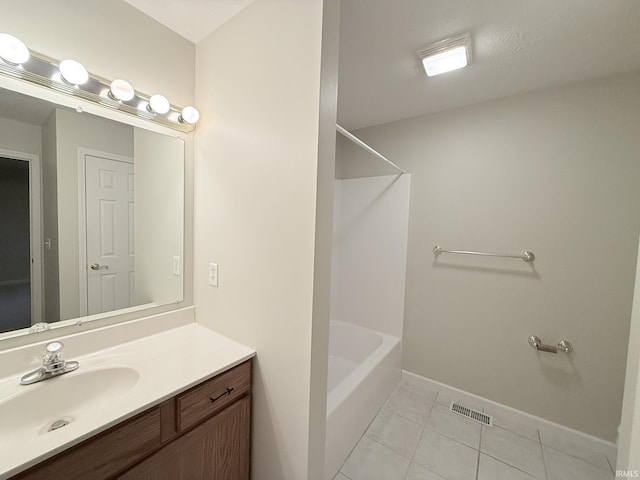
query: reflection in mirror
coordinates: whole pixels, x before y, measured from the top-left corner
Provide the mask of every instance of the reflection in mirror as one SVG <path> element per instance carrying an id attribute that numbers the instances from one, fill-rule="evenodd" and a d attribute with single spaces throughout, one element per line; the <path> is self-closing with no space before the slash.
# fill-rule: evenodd
<path id="1" fill-rule="evenodd" d="M 101 318 L 106 315 L 183 301 L 182 271 L 184 194 L 183 185 L 184 143 L 179 139 L 62 107 L 46 101 L 0 88 L 0 338 L 5 332 L 37 330 L 57 321 L 84 318 Z"/>

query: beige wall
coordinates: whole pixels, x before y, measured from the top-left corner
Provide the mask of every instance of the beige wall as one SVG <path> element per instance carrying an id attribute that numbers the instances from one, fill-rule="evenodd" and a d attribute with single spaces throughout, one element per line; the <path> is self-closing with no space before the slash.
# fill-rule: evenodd
<path id="1" fill-rule="evenodd" d="M 413 174 L 404 341 L 404 369 L 608 440 L 614 440 L 620 416 L 640 222 L 640 161 L 640 73 L 635 73 L 519 96 L 358 131 L 362 139 Z M 528 265 L 520 260 L 444 255 L 435 260 L 431 249 L 436 243 L 446 248 L 518 253 L 527 248 L 537 254 L 535 263 Z M 378 173 L 377 163 L 344 144 L 341 177 Z M 534 333 L 550 344 L 564 337 L 576 348 L 570 356 L 535 353 L 525 339 Z"/>
<path id="2" fill-rule="evenodd" d="M 329 298 L 329 276 L 335 108 L 335 57 L 322 67 L 334 80 L 321 83 L 321 46 L 323 7 L 322 0 L 258 0 L 197 45 L 196 101 L 203 115 L 197 134 L 196 163 L 195 300 L 197 321 L 258 350 L 254 374 L 252 473 L 255 480 L 321 478 L 323 462 Z M 219 288 L 208 286 L 208 262 L 219 264 Z M 337 21 L 337 3 L 330 1 L 333 22 Z M 336 44 L 326 51 L 336 52 Z"/>

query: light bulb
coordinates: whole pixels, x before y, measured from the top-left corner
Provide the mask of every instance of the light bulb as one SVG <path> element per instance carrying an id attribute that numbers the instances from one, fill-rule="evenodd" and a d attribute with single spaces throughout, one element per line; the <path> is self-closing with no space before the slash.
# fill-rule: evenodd
<path id="1" fill-rule="evenodd" d="M 63 80 L 72 85 L 81 85 L 87 82 L 89 78 L 88 72 L 84 66 L 75 60 L 67 59 L 60 62 L 59 69 Z"/>
<path id="2" fill-rule="evenodd" d="M 427 57 L 423 59 L 423 65 L 428 76 L 434 76 L 462 68 L 466 67 L 468 63 L 467 54 L 467 50 L 465 46 L 461 46 Z"/>
<path id="3" fill-rule="evenodd" d="M 116 79 L 111 82 L 110 89 L 108 93 L 109 97 L 114 100 L 125 101 L 129 101 L 133 99 L 135 95 L 134 89 L 130 83 L 125 80 L 121 79 Z"/>
<path id="4" fill-rule="evenodd" d="M 166 114 L 170 109 L 170 104 L 168 99 L 162 95 L 158 94 L 154 94 L 156 95 L 151 96 L 149 100 L 148 110 L 153 113 L 160 114 Z"/>
<path id="5" fill-rule="evenodd" d="M 178 119 L 181 123 L 196 124 L 198 121 L 200 116 L 199 112 L 195 107 L 191 106 L 187 106 L 183 108 L 183 109 Z"/>
<path id="6" fill-rule="evenodd" d="M 0 58 L 6 62 L 15 65 L 19 65 L 25 63 L 30 57 L 29 50 L 23 42 L 17 38 L 9 34 L 4 33 L 0 33 Z"/>

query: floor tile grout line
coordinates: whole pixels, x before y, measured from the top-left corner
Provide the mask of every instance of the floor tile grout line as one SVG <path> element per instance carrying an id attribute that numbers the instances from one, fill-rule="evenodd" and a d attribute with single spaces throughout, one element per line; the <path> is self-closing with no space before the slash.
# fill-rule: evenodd
<path id="1" fill-rule="evenodd" d="M 468 448 L 479 451 L 479 448 L 473 447 L 450 436 L 433 429 L 427 425 L 426 424 L 425 428 L 452 441 L 453 441 Z"/>
<path id="2" fill-rule="evenodd" d="M 414 446 L 413 452 L 411 456 L 411 460 L 413 463 L 414 458 L 421 440 L 423 435 L 426 428 L 426 426 L 422 426 L 420 434 L 418 440 L 415 447 Z"/>
<path id="3" fill-rule="evenodd" d="M 363 436 L 372 441 L 384 447 L 399 456 L 405 459 L 412 461 L 413 456 L 409 457 L 397 451 L 393 448 L 370 436 L 365 433 Z"/>
<path id="4" fill-rule="evenodd" d="M 610 463 L 606 455 L 599 452 L 591 452 L 596 453 L 603 455 L 607 461 L 610 468 L 608 469 L 583 458 L 577 456 L 564 451 L 552 446 L 541 443 L 543 447 L 549 448 L 555 451 L 583 462 L 595 467 L 601 470 L 608 471 L 611 467 Z"/>
<path id="5" fill-rule="evenodd" d="M 533 479 L 538 480 L 546 480 L 547 475 L 546 474 L 546 469 L 545 472 L 545 478 L 541 479 L 535 475 L 521 468 L 511 464 L 506 461 L 495 456 L 487 453 L 486 452 L 482 452 L 480 453 L 495 460 L 499 462 L 523 473 L 529 476 Z"/>
<path id="6" fill-rule="evenodd" d="M 538 429 L 538 435 L 539 445 L 541 450 L 543 462 L 543 464 L 545 472 L 545 478 L 548 480 L 549 478 L 549 472 L 547 466 L 547 461 L 546 456 L 544 450 L 544 446 L 542 443 L 540 431 Z"/>
<path id="7" fill-rule="evenodd" d="M 418 440 L 415 447 L 414 447 L 412 455 L 410 459 L 410 463 L 406 473 L 405 472 L 404 480 L 406 480 L 408 476 L 412 464 L 415 463 L 414 460 L 416 452 L 421 440 L 424 433 L 425 428 L 426 427 L 422 426 L 420 434 Z"/>
<path id="8" fill-rule="evenodd" d="M 512 429 L 499 425 L 494 422 L 492 429 L 493 428 L 499 428 L 503 430 L 505 430 L 519 436 L 520 437 L 530 440 L 533 442 L 537 441 L 530 437 L 516 431 Z M 536 430 L 536 435 L 539 441 L 539 434 L 537 428 Z"/>
<path id="9" fill-rule="evenodd" d="M 418 463 L 414 460 L 419 445 L 425 430 L 426 430 L 426 425 L 435 405 L 438 392 L 436 392 L 436 395 L 431 403 L 431 407 L 429 409 L 425 423 L 425 425 L 421 425 L 421 430 L 418 441 L 415 446 L 410 460 L 409 468 L 405 474 L 405 480 L 407 479 L 409 472 L 412 463 Z"/>
<path id="10" fill-rule="evenodd" d="M 433 407 L 433 404 L 431 407 L 428 414 L 424 424 L 422 423 L 417 422 L 413 419 L 409 418 L 398 411 L 395 410 L 391 407 L 387 407 L 386 403 L 385 403 L 376 416 L 385 408 L 388 408 L 392 414 L 399 416 L 413 423 L 422 427 L 426 426 L 426 421 L 428 421 L 428 418 Z"/>

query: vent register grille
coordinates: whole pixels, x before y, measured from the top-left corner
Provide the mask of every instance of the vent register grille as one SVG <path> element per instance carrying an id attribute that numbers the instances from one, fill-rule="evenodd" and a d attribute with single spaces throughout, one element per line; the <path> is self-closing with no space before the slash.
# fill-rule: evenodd
<path id="1" fill-rule="evenodd" d="M 459 415 L 477 422 L 487 426 L 493 427 L 493 417 L 478 411 L 464 406 L 454 402 L 452 402 L 450 406 L 450 411 L 455 414 Z"/>

